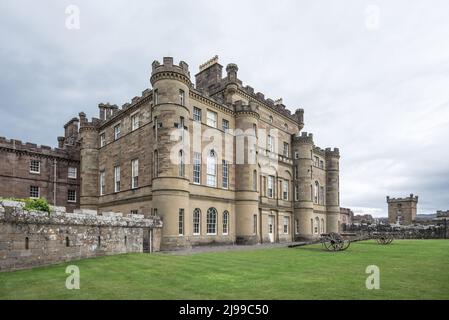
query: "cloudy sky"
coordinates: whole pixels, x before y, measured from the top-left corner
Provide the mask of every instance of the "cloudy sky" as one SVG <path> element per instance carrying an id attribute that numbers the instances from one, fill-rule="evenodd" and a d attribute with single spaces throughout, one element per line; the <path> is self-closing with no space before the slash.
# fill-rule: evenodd
<path id="1" fill-rule="evenodd" d="M 292 111 L 299 107 L 305 108 L 305 131 L 314 133 L 315 143 L 322 147 L 339 147 L 341 151 L 341 205 L 378 216 L 386 215 L 385 196 L 405 196 L 411 193 L 419 194 L 419 213 L 431 213 L 438 209 L 449 209 L 449 18 L 449 4 L 446 0 L 420 1 L 349 1 L 242 1 L 136 1 L 46 1 L 2 0 L 0 4 L 0 136 L 54 146 L 65 122 L 82 111 L 96 117 L 98 102 L 108 102 L 121 105 L 148 88 L 151 61 L 167 56 L 189 63 L 192 76 L 198 69 L 198 65 L 217 54 L 223 66 L 231 62 L 238 63 L 240 80 L 273 99 L 281 97 Z M 66 9 L 73 4 L 79 9 L 79 28 Z"/>

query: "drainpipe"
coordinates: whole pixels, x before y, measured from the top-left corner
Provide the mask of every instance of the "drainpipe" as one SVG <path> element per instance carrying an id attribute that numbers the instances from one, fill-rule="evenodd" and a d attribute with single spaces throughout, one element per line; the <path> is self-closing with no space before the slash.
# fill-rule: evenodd
<path id="1" fill-rule="evenodd" d="M 53 185 L 53 205 L 56 206 L 56 196 L 57 190 L 56 192 L 57 184 L 57 161 L 55 158 L 53 161 L 54 170 Z"/>

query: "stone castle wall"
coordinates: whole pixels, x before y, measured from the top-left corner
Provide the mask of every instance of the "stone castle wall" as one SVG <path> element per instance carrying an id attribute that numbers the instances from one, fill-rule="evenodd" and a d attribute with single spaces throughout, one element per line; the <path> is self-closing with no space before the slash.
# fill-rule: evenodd
<path id="1" fill-rule="evenodd" d="M 63 208 L 57 208 L 50 214 L 42 212 L 29 212 L 23 209 L 21 203 L 3 200 L 0 204 L 0 271 L 7 271 L 27 268 L 98 256 L 134 252 L 159 251 L 162 222 L 157 218 L 145 219 L 140 215 L 124 217 L 115 213 L 105 213 L 101 216 L 92 211 L 79 210 L 80 213 L 65 213 Z"/>

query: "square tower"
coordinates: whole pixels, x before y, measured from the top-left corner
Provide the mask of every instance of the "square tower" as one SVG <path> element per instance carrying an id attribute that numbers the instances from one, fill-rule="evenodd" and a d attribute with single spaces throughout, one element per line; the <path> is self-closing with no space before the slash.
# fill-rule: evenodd
<path id="1" fill-rule="evenodd" d="M 401 198 L 391 198 L 387 195 L 388 211 L 388 220 L 390 224 L 408 225 L 412 224 L 416 217 L 417 210 L 418 196 L 415 196 L 411 193 L 409 197 Z"/>

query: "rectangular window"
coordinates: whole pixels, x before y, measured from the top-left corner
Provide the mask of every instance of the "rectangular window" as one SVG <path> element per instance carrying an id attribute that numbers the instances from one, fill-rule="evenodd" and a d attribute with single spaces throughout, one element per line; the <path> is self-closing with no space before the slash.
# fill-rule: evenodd
<path id="1" fill-rule="evenodd" d="M 324 168 L 324 164 L 323 160 L 320 160 L 320 168 Z"/>
<path id="2" fill-rule="evenodd" d="M 105 193 L 105 171 L 101 171 L 100 174 L 100 195 L 104 195 Z"/>
<path id="3" fill-rule="evenodd" d="M 121 134 L 121 125 L 119 124 L 115 126 L 114 129 L 114 139 L 116 140 L 120 138 Z"/>
<path id="4" fill-rule="evenodd" d="M 179 231 L 178 230 L 179 234 L 180 235 L 184 235 L 184 209 L 179 209 L 179 223 L 178 227 Z"/>
<path id="5" fill-rule="evenodd" d="M 253 234 L 257 234 L 257 215 L 253 215 Z"/>
<path id="6" fill-rule="evenodd" d="M 133 189 L 138 187 L 139 166 L 139 160 L 137 159 L 133 159 L 131 163 L 132 171 L 132 187 Z"/>
<path id="7" fill-rule="evenodd" d="M 299 173 L 298 166 L 294 166 L 294 178 L 297 179 L 299 178 Z"/>
<path id="8" fill-rule="evenodd" d="M 257 125 L 255 124 L 253 124 L 253 132 L 256 137 L 257 137 Z"/>
<path id="9" fill-rule="evenodd" d="M 207 125 L 216 128 L 217 126 L 217 113 L 212 111 L 207 110 Z"/>
<path id="10" fill-rule="evenodd" d="M 299 201 L 299 190 L 298 186 L 295 186 L 295 201 Z"/>
<path id="11" fill-rule="evenodd" d="M 120 166 L 115 166 L 114 169 L 114 190 L 115 192 L 119 192 L 120 190 Z"/>
<path id="12" fill-rule="evenodd" d="M 295 159 L 299 159 L 299 152 L 295 152 Z"/>
<path id="13" fill-rule="evenodd" d="M 314 165 L 318 167 L 319 165 L 319 158 L 315 156 L 314 159 Z"/>
<path id="14" fill-rule="evenodd" d="M 131 130 L 133 131 L 139 128 L 140 125 L 139 116 L 140 115 L 136 114 L 131 117 L 131 128 L 132 126 Z"/>
<path id="15" fill-rule="evenodd" d="M 30 186 L 30 198 L 39 198 L 40 196 L 40 191 L 38 186 Z"/>
<path id="16" fill-rule="evenodd" d="M 158 176 L 158 168 L 159 170 L 158 162 L 159 158 L 158 160 L 158 152 L 156 149 L 153 154 L 153 176 L 154 178 Z"/>
<path id="17" fill-rule="evenodd" d="M 283 154 L 285 157 L 289 157 L 289 144 L 285 142 L 283 144 Z"/>
<path id="18" fill-rule="evenodd" d="M 222 122 L 222 128 L 224 132 L 225 130 L 225 132 L 229 130 L 229 121 L 225 119 L 223 119 Z"/>
<path id="19" fill-rule="evenodd" d="M 132 210 L 130 211 L 131 215 L 137 215 L 138 214 L 138 210 Z"/>
<path id="20" fill-rule="evenodd" d="M 183 90 L 179 90 L 179 100 L 181 105 L 184 106 L 185 106 L 185 92 Z"/>
<path id="21" fill-rule="evenodd" d="M 30 165 L 30 173 L 34 173 L 39 174 L 40 172 L 40 161 L 38 160 L 31 160 Z"/>
<path id="22" fill-rule="evenodd" d="M 77 168 L 75 167 L 68 167 L 68 178 L 72 179 L 76 179 L 77 177 Z"/>
<path id="23" fill-rule="evenodd" d="M 158 214 L 158 209 L 157 208 L 153 208 L 153 216 L 157 216 Z"/>
<path id="24" fill-rule="evenodd" d="M 274 190 L 273 191 L 274 181 L 274 176 L 268 176 L 268 196 L 269 198 L 273 198 Z"/>
<path id="25" fill-rule="evenodd" d="M 104 147 L 106 143 L 106 137 L 104 132 L 100 134 L 100 147 Z"/>
<path id="26" fill-rule="evenodd" d="M 202 112 L 200 108 L 194 107 L 193 108 L 193 119 L 194 121 L 201 122 L 202 118 Z"/>
<path id="27" fill-rule="evenodd" d="M 194 155 L 193 162 L 193 182 L 196 184 L 200 184 L 201 182 L 201 153 L 195 152 L 194 151 L 193 157 Z"/>
<path id="28" fill-rule="evenodd" d="M 267 148 L 270 152 L 274 152 L 274 140 L 272 136 L 270 135 L 269 134 L 267 141 Z"/>
<path id="29" fill-rule="evenodd" d="M 223 173 L 223 182 L 222 184 L 223 188 L 227 189 L 228 187 L 228 183 L 229 169 L 228 162 L 226 160 L 222 160 L 223 170 L 222 175 Z"/>
<path id="30" fill-rule="evenodd" d="M 299 234 L 299 220 L 297 219 L 295 219 L 295 233 L 298 234 Z"/>
<path id="31" fill-rule="evenodd" d="M 289 217 L 285 216 L 284 217 L 284 223 L 283 228 L 284 234 L 288 234 L 289 232 L 289 221 L 290 221 Z"/>
<path id="32" fill-rule="evenodd" d="M 68 202 L 76 202 L 76 190 L 68 190 Z"/>
<path id="33" fill-rule="evenodd" d="M 216 159 L 214 154 L 210 154 L 208 157 L 207 162 L 207 185 L 212 187 L 216 187 Z"/>
<path id="34" fill-rule="evenodd" d="M 287 181 L 283 181 L 283 200 L 288 200 L 289 194 L 289 182 Z"/>

